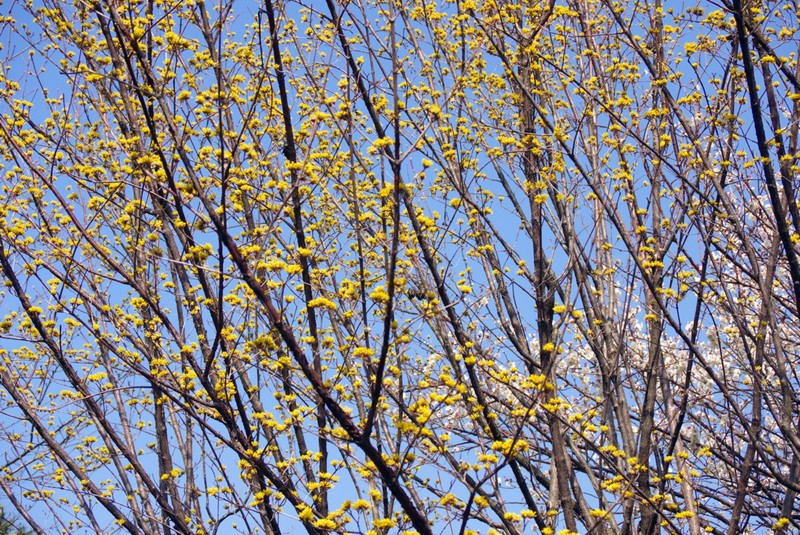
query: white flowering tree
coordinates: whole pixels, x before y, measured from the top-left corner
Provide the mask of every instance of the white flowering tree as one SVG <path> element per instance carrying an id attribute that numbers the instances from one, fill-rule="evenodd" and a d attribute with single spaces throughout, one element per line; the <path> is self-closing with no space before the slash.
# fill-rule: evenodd
<path id="1" fill-rule="evenodd" d="M 211 534 L 216 533 L 575 533 L 612 534 L 790 532 L 799 530 L 800 365 L 800 218 L 796 190 L 800 90 L 796 6 L 771 2 L 653 3 L 576 0 L 319 1 L 45 0 L 11 4 L 0 23 L 0 177 L 0 268 L 5 288 L 0 301 L 1 503 L 18 525 L 37 533 Z"/>

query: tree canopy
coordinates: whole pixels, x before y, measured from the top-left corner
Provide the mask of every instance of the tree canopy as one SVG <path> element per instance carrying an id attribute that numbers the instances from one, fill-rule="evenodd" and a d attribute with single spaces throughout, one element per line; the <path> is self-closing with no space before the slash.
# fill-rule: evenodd
<path id="1" fill-rule="evenodd" d="M 797 3 L 751 0 L 704 2 L 584 0 L 351 0 L 246 2 L 189 0 L 45 0 L 11 3 L 0 20 L 0 357 L 1 504 L 34 533 L 161 534 L 295 533 L 542 534 L 785 533 L 800 530 L 797 496 L 800 486 L 800 217 L 797 196 L 800 77 Z"/>

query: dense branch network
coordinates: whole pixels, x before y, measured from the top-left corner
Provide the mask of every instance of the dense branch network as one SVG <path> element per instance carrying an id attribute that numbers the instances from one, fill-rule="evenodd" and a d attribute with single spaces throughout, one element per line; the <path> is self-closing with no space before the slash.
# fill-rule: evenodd
<path id="1" fill-rule="evenodd" d="M 27 525 L 33 532 L 162 534 L 263 533 L 493 533 L 523 534 L 788 533 L 799 529 L 800 417 L 798 413 L 800 310 L 800 219 L 796 188 L 798 124 L 797 11 L 792 5 L 738 0 L 715 7 L 664 2 L 457 0 L 244 3 L 160 0 L 45 2 L 15 5 L 0 20 L 0 181 L 0 269 L 5 288 L 0 301 L 2 511 L 16 511 L 0 528 Z"/>

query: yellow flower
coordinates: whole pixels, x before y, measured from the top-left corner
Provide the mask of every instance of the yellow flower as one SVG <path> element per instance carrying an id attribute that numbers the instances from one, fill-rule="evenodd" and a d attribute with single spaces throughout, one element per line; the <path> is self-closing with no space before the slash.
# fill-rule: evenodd
<path id="1" fill-rule="evenodd" d="M 353 503 L 352 504 L 352 508 L 356 510 L 365 510 L 370 508 L 371 506 L 369 502 L 363 499 L 360 499 Z"/>
<path id="2" fill-rule="evenodd" d="M 373 520 L 373 526 L 379 529 L 387 528 L 391 528 L 396 526 L 396 522 L 392 519 L 388 518 L 383 518 L 379 519 Z"/>
<path id="3" fill-rule="evenodd" d="M 326 519 L 319 519 L 314 522 L 315 527 L 322 529 L 332 530 L 336 529 L 337 525 L 335 522 L 329 519 L 325 518 Z"/>
<path id="4" fill-rule="evenodd" d="M 386 303 L 389 299 L 389 294 L 385 290 L 383 286 L 377 286 L 368 296 L 375 301 L 381 303 Z"/>

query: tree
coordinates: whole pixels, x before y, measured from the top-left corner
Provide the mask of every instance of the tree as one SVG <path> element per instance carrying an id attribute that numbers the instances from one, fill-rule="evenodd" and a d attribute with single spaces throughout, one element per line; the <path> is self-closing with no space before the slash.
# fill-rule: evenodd
<path id="1" fill-rule="evenodd" d="M 5 500 L 36 533 L 407 533 L 759 533 L 798 530 L 799 455 L 800 224 L 796 188 L 800 87 L 796 5 L 737 0 L 705 5 L 574 0 L 543 3 L 500 0 L 303 2 L 267 0 L 260 4 L 161 0 L 43 2 L 13 5 L 3 22 L 0 266 L 5 286 L 2 303 L 3 479 Z"/>
<path id="2" fill-rule="evenodd" d="M 16 525 L 20 522 L 14 518 L 9 518 L 5 516 L 4 512 L 0 509 L 0 534 L 5 535 L 32 535 L 32 532 L 26 529 L 18 529 Z"/>

